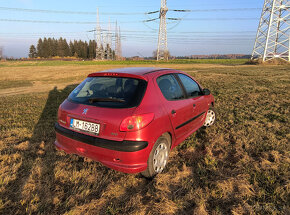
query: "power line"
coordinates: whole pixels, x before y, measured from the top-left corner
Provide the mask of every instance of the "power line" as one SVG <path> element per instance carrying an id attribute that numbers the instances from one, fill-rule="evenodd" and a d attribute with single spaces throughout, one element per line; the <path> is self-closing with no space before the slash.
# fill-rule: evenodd
<path id="1" fill-rule="evenodd" d="M 204 39 L 218 39 L 222 38 L 229 39 L 247 39 L 247 37 L 255 37 L 254 33 L 253 35 L 242 35 L 244 36 L 238 35 L 215 35 L 217 36 L 211 35 L 207 35 L 209 36 L 202 35 L 203 40 Z M 156 39 L 155 35 L 139 35 L 125 34 L 121 36 L 123 37 L 121 38 L 131 38 L 133 39 L 138 38 L 142 38 L 146 39 L 148 38 L 152 39 Z M 6 38 L 16 37 L 20 37 L 18 38 L 25 37 L 49 37 L 55 35 L 57 34 L 52 34 L 48 36 L 44 36 L 40 34 L 29 34 L 31 35 L 23 34 L 25 35 L 17 34 L 11 34 Z M 174 36 L 170 36 L 167 38 L 176 39 L 192 39 L 199 38 L 201 35 L 195 35 L 195 37 L 190 36 L 178 35 L 172 35 Z M 68 34 L 64 36 L 77 36 L 74 34 L 72 35 Z M 86 35 L 84 32 L 83 34 L 79 34 L 79 36 L 84 36 Z M 6 37 L 1 37 L 4 38 Z M 61 38 L 61 35 L 60 36 Z"/>
<path id="2" fill-rule="evenodd" d="M 182 21 L 233 21 L 231 20 L 240 21 L 245 21 L 254 20 L 258 20 L 258 18 L 167 18 L 167 20 Z M 154 21 L 159 19 L 160 18 L 156 18 L 154 19 L 145 20 L 142 22 L 149 22 Z"/>
<path id="3" fill-rule="evenodd" d="M 168 11 L 181 12 L 225 12 L 230 11 L 228 12 L 235 11 L 245 11 L 254 10 L 252 11 L 256 10 L 260 10 L 263 8 L 224 8 L 220 9 L 204 9 L 188 10 L 170 10 Z"/>
<path id="4" fill-rule="evenodd" d="M 190 34 L 192 35 L 197 34 L 220 34 L 220 36 L 224 36 L 226 34 L 238 34 L 239 36 L 242 34 L 256 33 L 255 29 L 251 31 L 247 30 L 249 31 L 179 31 L 181 32 L 174 31 L 170 31 L 171 35 L 174 34 L 181 34 L 179 35 Z M 65 34 L 85 34 L 89 32 L 94 32 L 97 30 L 89 30 L 91 31 L 87 31 L 65 32 L 22 32 L 21 33 L 17 32 L 0 32 L 0 35 L 14 35 L 12 34 L 19 35 L 44 35 Z M 126 30 L 122 30 L 123 34 L 130 35 L 134 35 L 139 34 L 143 35 L 150 34 L 154 34 L 157 32 L 155 31 L 150 31 Z M 101 31 L 107 31 L 107 29 L 103 29 L 102 27 Z"/>
<path id="5" fill-rule="evenodd" d="M 177 38 L 181 36 L 187 35 L 192 37 L 192 36 L 213 37 L 223 37 L 227 36 L 232 37 L 241 37 L 253 36 L 255 32 L 256 31 L 249 31 L 223 32 L 213 32 L 215 31 L 209 32 L 170 32 L 170 36 L 171 35 Z M 18 33 L 14 32 L 8 33 L 0 33 L 0 36 L 18 36 L 22 37 L 33 36 L 41 36 L 45 37 L 50 36 L 70 36 L 85 35 L 89 32 L 95 32 L 93 31 L 86 31 L 84 32 L 42 32 L 22 33 Z M 154 37 L 155 39 L 155 33 L 157 32 L 135 31 L 123 31 L 123 35 L 126 36 L 130 36 L 134 37 L 137 36 L 150 37 Z M 211 35 L 206 35 L 206 34 L 210 34 Z"/>
<path id="6" fill-rule="evenodd" d="M 29 23 L 37 23 L 56 24 L 87 24 L 92 25 L 90 24 L 94 24 L 97 22 L 86 21 L 88 22 L 66 21 L 58 21 L 40 20 L 28 20 L 10 19 L 0 19 L 0 22 L 10 22 Z M 240 21 L 259 20 L 256 18 L 184 18 L 186 19 L 178 18 L 166 18 L 169 20 L 174 20 L 193 21 L 210 21 L 208 20 L 215 21 L 229 21 L 233 20 Z M 144 22 L 142 23 L 148 22 L 159 19 L 160 18 L 155 19 L 142 21 L 132 21 L 120 22 L 123 23 L 137 23 Z"/>
<path id="7" fill-rule="evenodd" d="M 39 23 L 56 24 L 96 24 L 96 22 L 87 21 L 87 22 L 68 21 L 56 21 L 40 20 L 26 20 L 10 19 L 0 19 L 0 22 L 13 22 L 30 23 Z M 127 21 L 125 22 L 120 22 L 123 23 L 140 23 L 140 21 Z M 103 22 L 102 24 L 104 24 Z"/>
<path id="8" fill-rule="evenodd" d="M 96 12 L 82 11 L 72 11 L 52 10 L 35 9 L 23 8 L 18 8 L 4 7 L 0 7 L 0 10 L 14 11 L 18 11 L 36 13 L 51 13 L 60 14 L 87 15 L 96 15 Z M 217 12 L 236 11 L 243 11 L 256 10 L 260 10 L 263 8 L 223 8 L 219 9 L 212 9 L 192 10 L 170 10 L 168 11 L 181 12 Z M 135 15 L 152 14 L 161 12 L 158 9 L 157 11 L 147 12 L 148 13 L 138 12 L 125 12 L 121 13 L 121 12 L 115 13 L 109 12 L 111 13 L 100 13 L 100 15 L 126 15 L 124 16 L 131 15 Z"/>
<path id="9" fill-rule="evenodd" d="M 245 20 L 258 20 L 258 18 L 166 18 L 169 20 L 177 20 L 192 21 L 209 21 L 207 20 L 214 21 L 225 21 L 240 20 L 240 21 Z"/>
<path id="10" fill-rule="evenodd" d="M 49 10 L 35 9 L 17 8 L 4 7 L 0 7 L 0 10 L 17 11 L 27 12 L 38 13 L 48 13 L 65 14 L 83 15 L 96 15 L 96 12 L 92 12 L 76 11 L 67 11 Z M 127 12 L 122 13 L 118 12 L 119 13 L 100 13 L 100 15 L 136 15 L 145 14 L 141 12 L 140 13 L 134 12 L 136 13 Z"/>

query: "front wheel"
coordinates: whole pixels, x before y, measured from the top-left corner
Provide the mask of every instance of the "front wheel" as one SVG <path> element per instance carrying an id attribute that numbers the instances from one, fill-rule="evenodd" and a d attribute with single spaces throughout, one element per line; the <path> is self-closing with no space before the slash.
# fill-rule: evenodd
<path id="1" fill-rule="evenodd" d="M 205 127 L 209 127 L 213 125 L 215 123 L 216 119 L 216 112 L 214 108 L 212 107 L 211 106 L 207 112 L 206 118 L 204 123 L 203 126 Z"/>
<path id="2" fill-rule="evenodd" d="M 154 145 L 152 150 L 149 156 L 147 163 L 147 169 L 141 173 L 144 177 L 149 178 L 151 178 L 155 176 L 156 174 L 161 173 L 164 169 L 168 161 L 169 154 L 170 148 L 170 142 L 169 138 L 165 136 L 160 136 Z"/>

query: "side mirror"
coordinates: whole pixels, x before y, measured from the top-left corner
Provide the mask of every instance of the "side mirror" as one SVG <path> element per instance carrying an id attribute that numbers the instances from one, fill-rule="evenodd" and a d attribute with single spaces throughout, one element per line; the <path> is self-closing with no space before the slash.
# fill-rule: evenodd
<path id="1" fill-rule="evenodd" d="M 203 89 L 203 94 L 206 95 L 210 95 L 211 93 L 209 89 Z"/>

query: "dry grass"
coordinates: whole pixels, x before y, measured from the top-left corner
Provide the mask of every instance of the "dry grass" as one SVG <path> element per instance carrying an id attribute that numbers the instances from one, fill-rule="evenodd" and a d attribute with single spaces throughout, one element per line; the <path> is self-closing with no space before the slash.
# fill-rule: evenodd
<path id="1" fill-rule="evenodd" d="M 260 64 L 267 65 L 289 65 L 289 61 L 284 60 L 275 58 L 275 59 L 268 60 L 264 62 L 262 59 L 249 60 L 247 63 L 247 64 L 262 65 Z"/>
<path id="2" fill-rule="evenodd" d="M 181 69 L 191 73 L 206 87 L 211 89 L 216 99 L 216 108 L 219 114 L 217 123 L 209 129 L 200 129 L 172 152 L 166 171 L 150 181 L 143 178 L 138 174 L 134 175 L 120 173 L 107 168 L 96 162 L 73 155 L 69 155 L 56 151 L 53 145 L 55 137 L 53 126 L 58 106 L 73 88 L 75 84 L 81 81 L 88 73 L 109 68 L 122 67 L 121 65 L 90 65 L 41 67 L 35 66 L 21 67 L 21 64 L 16 67 L 0 67 L 0 81 L 18 81 L 33 83 L 33 86 L 11 85 L 0 90 L 0 214 L 7 214 L 199 214 L 289 214 L 289 141 L 290 137 L 289 133 L 289 66 L 234 66 L 189 64 L 181 65 L 163 65 L 161 66 Z"/>

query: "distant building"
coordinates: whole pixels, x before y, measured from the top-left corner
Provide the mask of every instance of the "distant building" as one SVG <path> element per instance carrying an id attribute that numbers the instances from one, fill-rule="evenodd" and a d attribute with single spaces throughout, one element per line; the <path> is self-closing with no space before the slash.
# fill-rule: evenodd
<path id="1" fill-rule="evenodd" d="M 140 60 L 144 60 L 144 58 L 142 57 L 136 56 L 134 56 L 129 59 L 131 60 L 137 61 Z"/>

